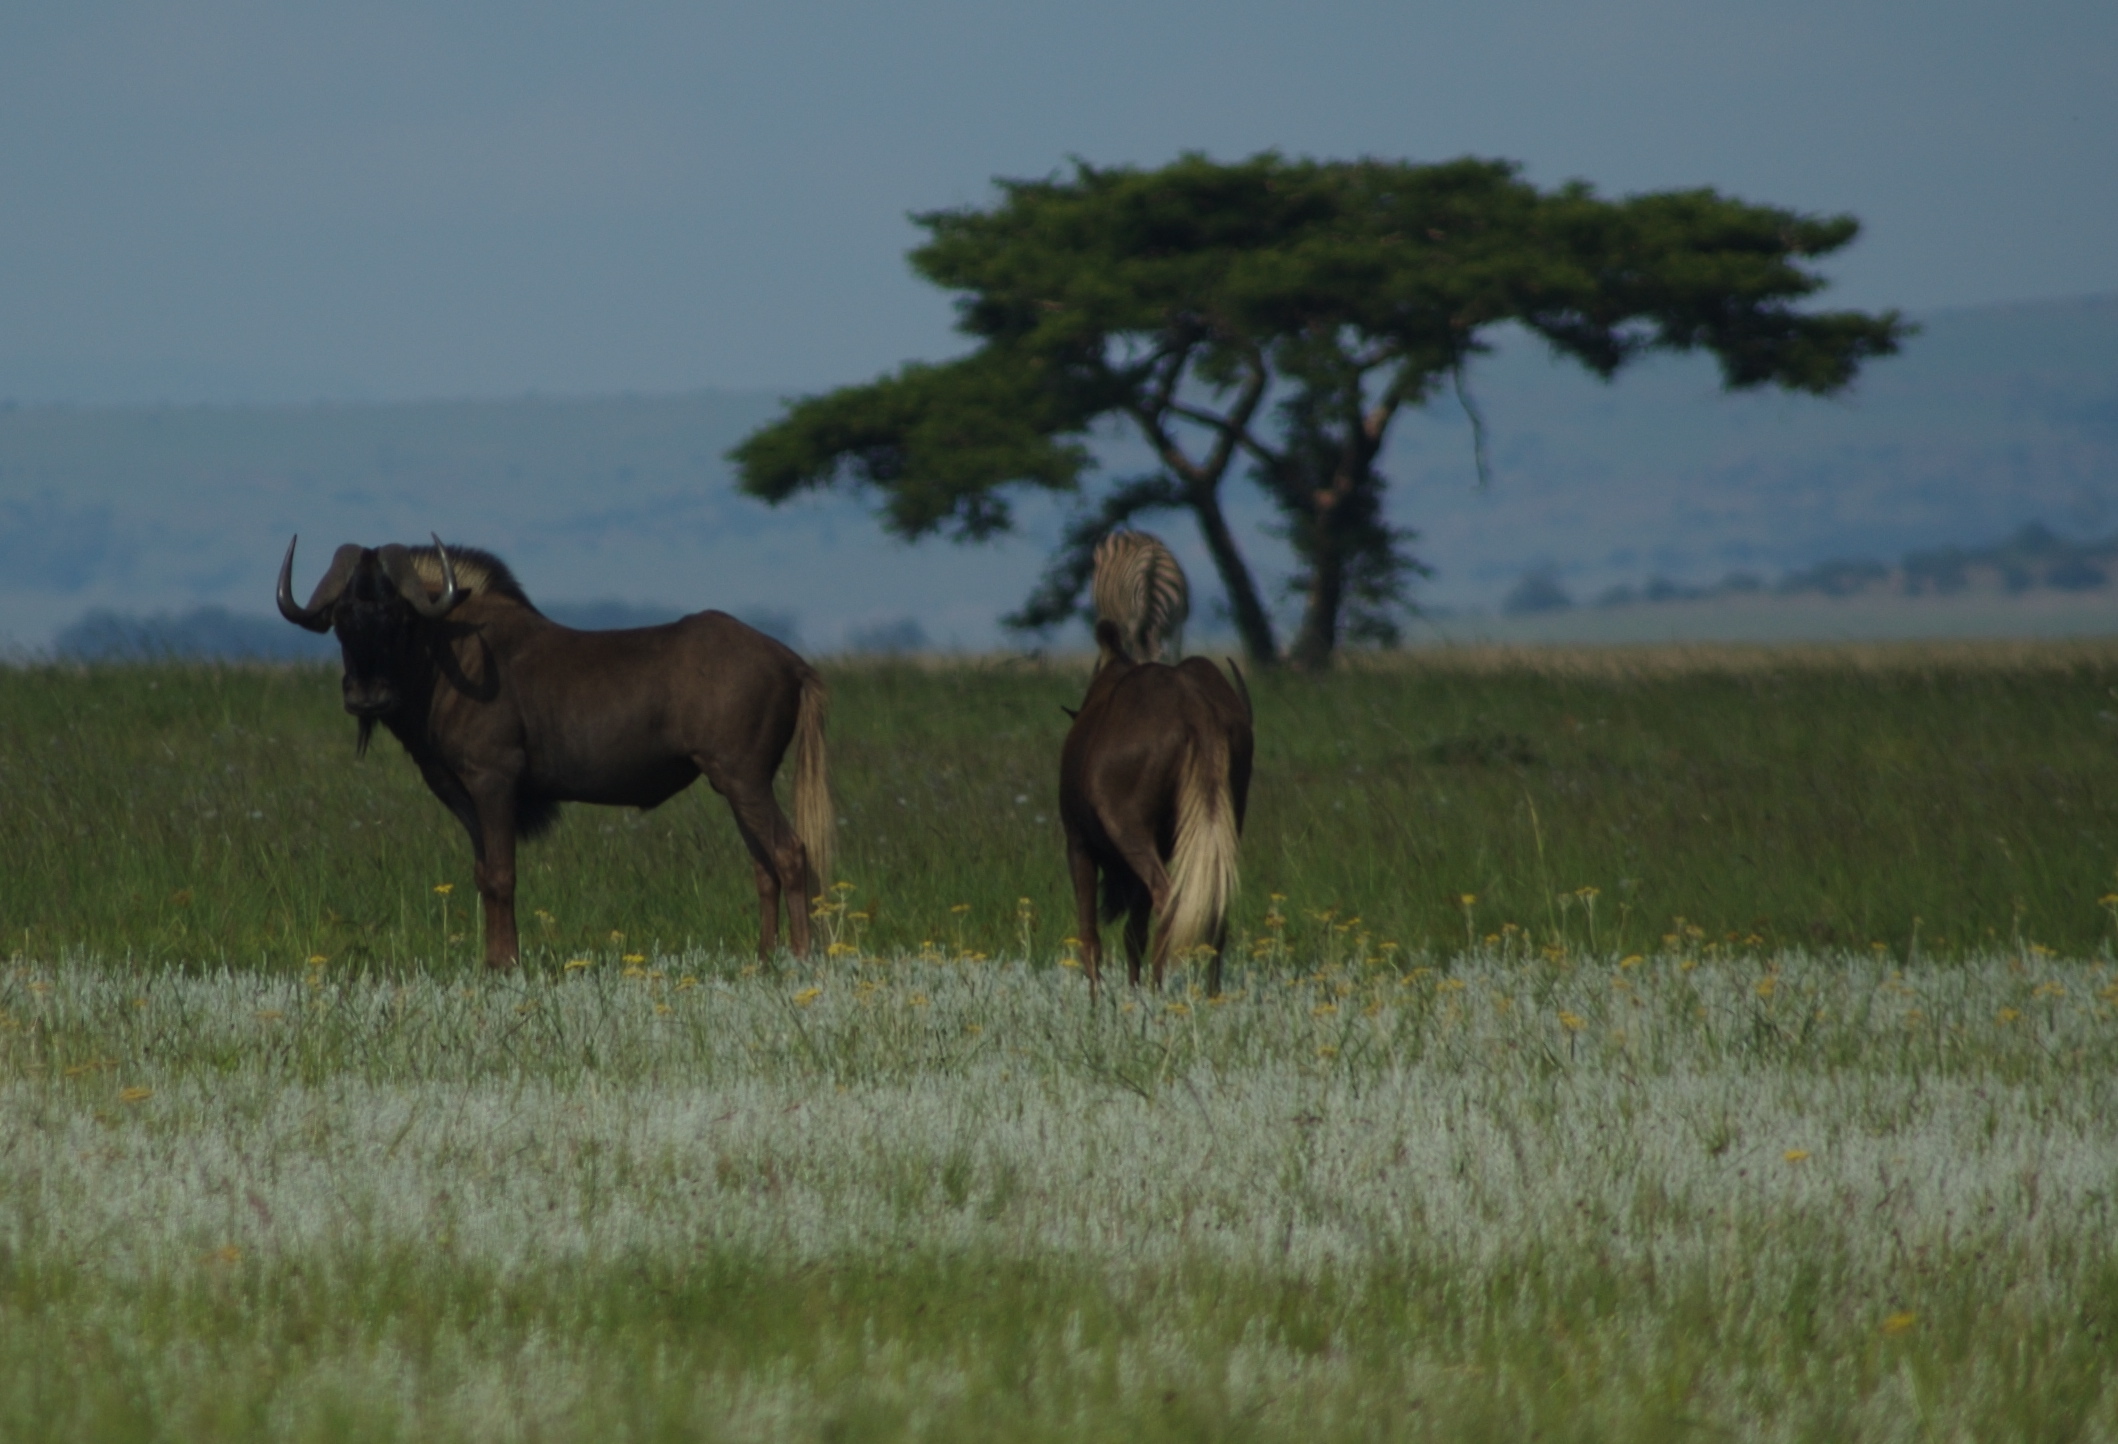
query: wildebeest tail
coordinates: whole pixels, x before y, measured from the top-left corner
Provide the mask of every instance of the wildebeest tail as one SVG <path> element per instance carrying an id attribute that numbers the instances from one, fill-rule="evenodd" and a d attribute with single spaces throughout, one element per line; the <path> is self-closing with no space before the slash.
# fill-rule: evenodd
<path id="1" fill-rule="evenodd" d="M 811 670 L 803 677 L 796 730 L 797 757 L 794 777 L 793 826 L 805 849 L 813 876 L 808 887 L 811 897 L 830 885 L 836 821 L 835 806 L 830 795 L 825 729 L 829 707 L 828 689 L 822 678 Z"/>
<path id="2" fill-rule="evenodd" d="M 1179 785 L 1174 843 L 1169 868 L 1171 899 L 1156 946 L 1160 958 L 1179 960 L 1196 947 L 1216 944 L 1238 883 L 1238 832 L 1231 790 L 1229 749 L 1226 736 L 1217 730 L 1192 737 Z"/>

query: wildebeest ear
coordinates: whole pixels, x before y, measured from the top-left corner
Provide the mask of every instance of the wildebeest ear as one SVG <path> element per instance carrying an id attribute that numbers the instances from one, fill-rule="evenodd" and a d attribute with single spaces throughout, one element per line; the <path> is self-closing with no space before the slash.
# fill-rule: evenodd
<path id="1" fill-rule="evenodd" d="M 1062 711 L 1071 719 L 1078 718 L 1078 709 L 1069 707 L 1064 704 L 1059 704 Z"/>

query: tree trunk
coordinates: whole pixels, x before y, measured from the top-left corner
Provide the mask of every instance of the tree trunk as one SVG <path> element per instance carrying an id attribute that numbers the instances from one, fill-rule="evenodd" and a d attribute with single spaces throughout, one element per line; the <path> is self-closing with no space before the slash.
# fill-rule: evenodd
<path id="1" fill-rule="evenodd" d="M 1188 498 L 1223 585 L 1233 619 L 1248 659 L 1259 668 L 1274 666 L 1279 659 L 1270 618 L 1261 603 L 1254 582 L 1220 508 L 1216 492 L 1210 487 L 1193 487 Z"/>
<path id="2" fill-rule="evenodd" d="M 1319 554 L 1311 558 L 1312 583 L 1297 637 L 1290 650 L 1290 661 L 1297 669 L 1308 672 L 1322 672 L 1330 667 L 1338 639 L 1338 623 L 1344 597 L 1345 569 L 1343 551 L 1328 527 L 1319 527 Z"/>
<path id="3" fill-rule="evenodd" d="M 1374 448 L 1362 449 L 1357 431 L 1333 476 L 1308 495 L 1311 511 L 1307 528 L 1296 528 L 1297 550 L 1309 568 L 1308 598 L 1289 660 L 1301 671 L 1318 672 L 1328 669 L 1336 649 L 1348 575 L 1349 551 L 1357 543 L 1352 533 L 1359 506 L 1353 506 L 1362 478 L 1372 475 L 1368 467 Z M 1307 546 L 1300 545 L 1306 531 Z"/>

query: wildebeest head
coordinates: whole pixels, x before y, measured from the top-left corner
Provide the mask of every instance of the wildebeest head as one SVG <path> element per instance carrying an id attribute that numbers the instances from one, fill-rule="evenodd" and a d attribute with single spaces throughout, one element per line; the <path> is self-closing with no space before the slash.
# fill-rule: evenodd
<path id="1" fill-rule="evenodd" d="M 339 547 L 306 606 L 296 604 L 291 587 L 295 542 L 291 541 L 279 574 L 276 603 L 285 619 L 314 632 L 334 632 L 340 642 L 344 665 L 342 685 L 344 708 L 362 722 L 360 740 L 363 750 L 374 723 L 402 705 L 422 674 L 428 652 L 421 634 L 424 623 L 443 619 L 464 599 L 448 552 L 436 535 L 434 541 L 442 575 L 442 594 L 433 597 L 418 571 L 411 549 L 395 544 L 370 549 L 351 543 Z"/>

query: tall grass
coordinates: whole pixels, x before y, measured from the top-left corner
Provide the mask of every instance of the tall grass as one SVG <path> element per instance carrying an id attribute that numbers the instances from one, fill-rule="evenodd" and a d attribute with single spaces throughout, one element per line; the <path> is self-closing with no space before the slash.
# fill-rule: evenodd
<path id="1" fill-rule="evenodd" d="M 0 1437 L 11 1439 L 1384 1439 L 2067 1439 L 2115 1432 L 2118 996 L 2109 967 L 2012 954 L 1902 967 L 1864 955 L 1719 958 L 1679 945 L 1633 961 L 1481 947 L 1436 968 L 1318 967 L 1211 1002 L 1186 989 L 1090 1004 L 1074 970 L 869 956 L 785 972 L 692 954 L 477 981 L 322 964 L 294 974 L 98 963 L 16 964 L 0 989 Z"/>
<path id="2" fill-rule="evenodd" d="M 1527 931 L 1641 950 L 1675 930 L 1751 947 L 1881 947 L 1899 959 L 2035 941 L 2079 957 L 2109 943 L 2118 837 L 2118 646 L 1769 650 L 1732 649 L 1430 655 L 1317 679 L 1256 675 L 1259 751 L 1235 933 L 1250 948 L 1280 893 L 1291 935 L 1324 939 L 1356 918 L 1373 945 L 1446 950 Z M 357 762 L 330 668 L 13 668 L 0 673 L 0 949 L 44 958 L 68 949 L 175 962 L 301 965 L 307 957 L 458 965 L 479 955 L 466 840 L 387 737 Z M 832 751 L 851 921 L 868 945 L 910 952 L 1029 952 L 1048 961 L 1074 929 L 1054 803 L 1057 749 L 1084 676 L 1069 665 L 836 665 Z M 748 864 L 721 801 L 701 784 L 652 814 L 578 807 L 521 858 L 520 908 L 533 967 L 646 947 L 742 950 L 756 937 Z"/>

